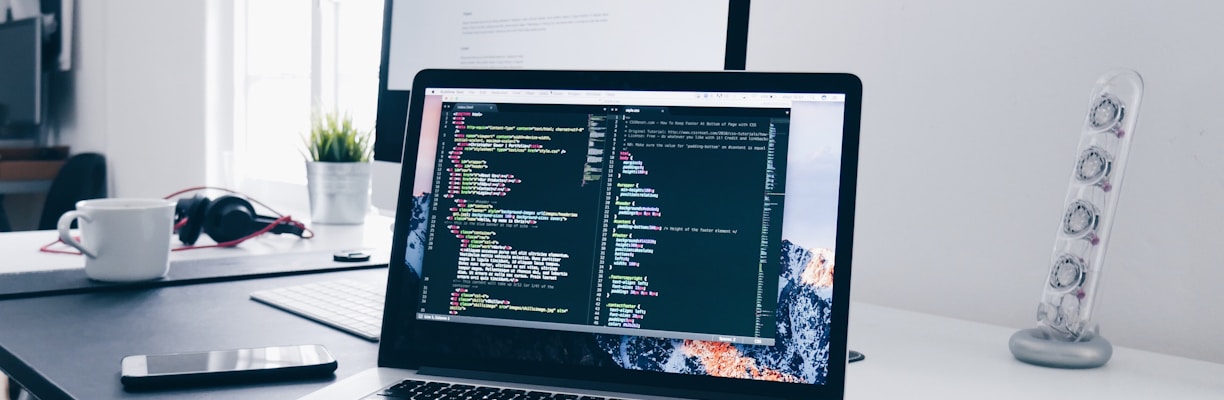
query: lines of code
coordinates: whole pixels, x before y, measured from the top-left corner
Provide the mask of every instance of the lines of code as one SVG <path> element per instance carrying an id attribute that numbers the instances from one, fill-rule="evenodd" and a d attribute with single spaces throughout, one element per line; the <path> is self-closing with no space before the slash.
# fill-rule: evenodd
<path id="1" fill-rule="evenodd" d="M 604 199 L 610 213 L 605 232 L 612 239 L 604 251 L 610 253 L 600 274 L 606 304 L 633 304 L 634 316 L 651 315 L 651 319 L 629 318 L 623 309 L 610 308 L 602 321 L 603 326 L 713 332 L 761 337 L 763 330 L 760 310 L 768 306 L 759 295 L 767 283 L 763 278 L 766 256 L 761 246 L 762 232 L 768 231 L 770 220 L 761 218 L 769 189 L 765 169 L 774 167 L 770 142 L 777 137 L 768 118 L 659 115 L 624 115 L 610 147 L 614 157 L 607 169 L 610 179 Z M 710 313 L 728 316 L 715 322 L 704 316 Z M 719 268 L 725 265 L 736 265 L 735 269 Z"/>
<path id="2" fill-rule="evenodd" d="M 619 297 L 644 296 L 655 297 L 659 296 L 659 292 L 650 290 L 649 278 L 645 276 L 629 275 L 610 275 L 608 279 L 610 284 L 607 296 L 617 295 Z M 626 328 L 642 328 L 641 321 L 645 317 L 646 311 L 641 304 L 612 303 L 608 304 L 607 326 Z"/>
<path id="3" fill-rule="evenodd" d="M 426 304 L 447 305 L 446 314 L 491 317 L 519 314 L 538 321 L 565 322 L 570 309 L 586 308 L 592 245 L 546 238 L 574 236 L 574 226 L 586 224 L 594 217 L 594 187 L 583 188 L 583 166 L 587 159 L 582 149 L 588 145 L 587 115 L 518 113 L 483 111 L 451 111 L 444 121 L 438 147 L 445 168 L 438 167 L 433 190 L 444 194 L 432 207 L 428 245 L 424 266 L 433 273 L 428 277 L 450 283 L 451 291 L 422 294 Z"/>
<path id="4" fill-rule="evenodd" d="M 641 328 L 641 322 L 646 316 L 646 310 L 642 309 L 640 304 L 618 303 L 610 303 L 607 305 L 608 311 L 608 319 L 612 326 L 628 328 Z"/>
<path id="5" fill-rule="evenodd" d="M 562 261 L 569 258 L 569 254 L 519 251 L 514 251 L 507 249 L 476 249 L 466 248 L 461 250 L 457 261 L 458 265 L 457 279 L 476 281 L 489 281 L 517 283 L 529 280 L 544 281 L 554 281 L 568 276 L 568 272 L 560 270 Z"/>
<path id="6" fill-rule="evenodd" d="M 786 124 L 763 115 L 678 115 L 659 107 L 646 114 L 635 110 L 590 106 L 508 105 L 471 105 L 461 110 L 444 103 L 433 190 L 442 194 L 430 207 L 421 313 L 466 317 L 499 318 L 614 328 L 773 338 L 776 297 L 762 294 L 777 292 L 777 250 L 781 228 L 770 216 L 780 215 L 785 154 Z"/>
<path id="7" fill-rule="evenodd" d="M 461 312 L 474 309 L 496 310 L 522 312 L 532 312 L 546 314 L 564 314 L 570 311 L 564 308 L 550 307 L 529 306 L 513 304 L 508 300 L 494 298 L 487 294 L 481 293 L 475 293 L 466 288 L 460 287 L 454 289 L 450 297 L 450 302 L 449 313 L 452 315 L 457 315 Z"/>

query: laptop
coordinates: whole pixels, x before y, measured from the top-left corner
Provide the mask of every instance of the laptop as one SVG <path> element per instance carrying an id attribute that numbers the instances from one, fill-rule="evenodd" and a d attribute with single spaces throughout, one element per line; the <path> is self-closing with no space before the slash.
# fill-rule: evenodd
<path id="1" fill-rule="evenodd" d="M 424 70 L 414 78 L 378 365 L 307 396 L 311 399 L 473 398 L 658 399 L 842 399 L 847 360 L 846 339 L 862 83 L 854 75 L 803 73 L 476 70 Z"/>

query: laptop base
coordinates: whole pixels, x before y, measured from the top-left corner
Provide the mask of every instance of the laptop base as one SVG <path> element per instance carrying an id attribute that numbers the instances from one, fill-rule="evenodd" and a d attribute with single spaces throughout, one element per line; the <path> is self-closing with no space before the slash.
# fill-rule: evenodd
<path id="1" fill-rule="evenodd" d="M 562 387 L 538 385 L 476 379 L 470 379 L 423 374 L 416 370 L 389 368 L 371 368 L 300 398 L 300 400 L 358 399 L 378 392 L 405 379 L 412 379 L 484 386 L 506 387 L 531 391 L 540 391 L 619 399 L 670 400 L 680 398 L 653 396 L 593 390 L 585 390 Z M 372 392 L 371 388 L 379 388 Z"/>

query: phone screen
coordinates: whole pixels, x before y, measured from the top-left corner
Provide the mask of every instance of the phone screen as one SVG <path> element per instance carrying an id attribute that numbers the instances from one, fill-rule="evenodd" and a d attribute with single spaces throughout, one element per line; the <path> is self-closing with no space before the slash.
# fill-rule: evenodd
<path id="1" fill-rule="evenodd" d="M 275 347 L 204 352 L 146 356 L 148 375 L 179 374 L 197 372 L 215 372 L 268 369 L 328 363 L 332 361 L 332 357 L 318 346 L 288 346 L 286 347 Z"/>

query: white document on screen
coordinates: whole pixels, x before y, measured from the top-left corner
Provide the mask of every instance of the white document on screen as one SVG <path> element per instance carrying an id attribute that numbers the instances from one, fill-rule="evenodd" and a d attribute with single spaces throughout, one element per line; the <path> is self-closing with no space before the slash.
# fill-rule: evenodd
<path id="1" fill-rule="evenodd" d="M 524 3 L 488 0 L 441 1 L 399 1 L 393 4 L 388 83 L 389 90 L 410 90 L 414 74 L 425 68 L 528 69 L 723 70 L 727 35 L 728 1 L 693 0 L 660 2 L 651 0 L 586 1 L 538 0 Z"/>

